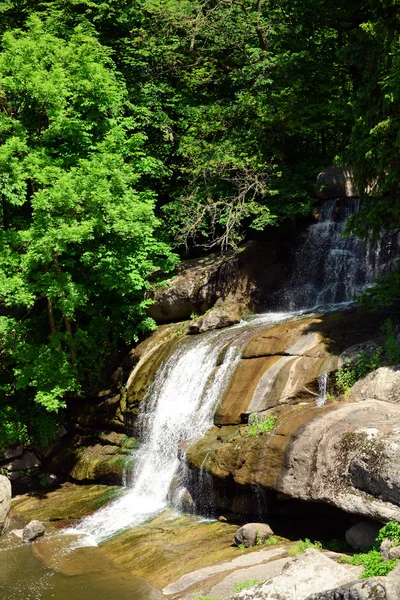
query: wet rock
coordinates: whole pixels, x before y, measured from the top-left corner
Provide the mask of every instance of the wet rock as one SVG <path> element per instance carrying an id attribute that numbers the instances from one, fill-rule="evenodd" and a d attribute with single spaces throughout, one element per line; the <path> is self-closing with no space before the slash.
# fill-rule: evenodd
<path id="1" fill-rule="evenodd" d="M 346 541 L 354 550 L 365 550 L 374 546 L 379 531 L 382 526 L 381 524 L 375 524 L 364 522 L 360 522 L 347 530 L 345 536 Z"/>
<path id="2" fill-rule="evenodd" d="M 11 531 L 10 534 L 12 536 L 16 539 L 18 540 L 22 540 L 23 533 L 23 529 L 15 529 Z"/>
<path id="3" fill-rule="evenodd" d="M 231 303 L 230 305 L 216 306 L 205 315 L 189 323 L 189 328 L 188 330 L 190 334 L 201 333 L 234 325 L 240 322 L 243 313 L 245 309 L 245 307 Z"/>
<path id="4" fill-rule="evenodd" d="M 369 374 L 357 382 L 351 389 L 351 395 L 358 400 L 374 399 L 389 402 L 400 403 L 400 365 L 391 367 L 381 367 Z"/>
<path id="5" fill-rule="evenodd" d="M 233 538 L 233 543 L 238 546 L 242 544 L 246 547 L 257 545 L 257 543 L 262 543 L 268 539 L 273 535 L 273 532 L 269 525 L 264 523 L 248 523 L 238 529 Z"/>
<path id="6" fill-rule="evenodd" d="M 315 192 L 316 197 L 323 200 L 330 199 L 352 197 L 357 197 L 358 193 L 351 170 L 340 166 L 333 165 L 327 168 L 318 175 Z"/>
<path id="7" fill-rule="evenodd" d="M 8 524 L 8 516 L 10 511 L 11 503 L 11 485 L 9 480 L 4 476 L 0 474 L 0 535 L 7 528 Z"/>
<path id="8" fill-rule="evenodd" d="M 22 535 L 22 541 L 26 543 L 31 542 L 45 534 L 45 527 L 40 521 L 36 520 L 32 520 L 24 527 Z"/>
<path id="9" fill-rule="evenodd" d="M 88 483 L 99 483 L 111 485 L 122 485 L 126 471 L 129 471 L 134 459 L 132 452 L 137 442 L 133 439 L 115 432 L 98 432 L 96 437 L 87 438 L 77 435 L 66 445 L 61 445 L 49 462 L 48 467 L 56 473 L 67 474 L 76 481 Z"/>
<path id="10" fill-rule="evenodd" d="M 354 580 L 354 571 L 336 563 L 325 555 L 313 549 L 308 549 L 302 554 L 288 561 L 281 574 L 251 588 L 238 593 L 231 597 L 236 600 L 242 599 L 267 600 L 303 600 L 309 595 L 328 590 L 334 587 L 339 586 Z"/>

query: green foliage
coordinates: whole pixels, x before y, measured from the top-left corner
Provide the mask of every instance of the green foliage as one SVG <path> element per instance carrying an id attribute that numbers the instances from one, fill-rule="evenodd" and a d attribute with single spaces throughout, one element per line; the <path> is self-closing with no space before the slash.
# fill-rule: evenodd
<path id="1" fill-rule="evenodd" d="M 279 542 L 278 538 L 274 536 L 271 536 L 263 542 L 265 546 L 274 545 L 278 543 L 280 543 Z"/>
<path id="2" fill-rule="evenodd" d="M 380 576 L 384 576 L 386 575 L 395 568 L 399 561 L 396 559 L 384 561 L 380 552 L 380 545 L 384 539 L 389 539 L 396 545 L 400 545 L 400 523 L 391 521 L 381 528 L 376 539 L 375 546 L 367 552 L 354 554 L 352 557 L 342 557 L 340 560 L 349 564 L 356 565 L 362 565 L 365 567 L 363 573 L 361 574 L 361 578 Z"/>
<path id="3" fill-rule="evenodd" d="M 357 565 L 364 565 L 364 570 L 360 577 L 363 578 L 379 576 L 384 576 L 386 575 L 395 568 L 399 561 L 397 560 L 393 560 L 383 561 L 382 557 L 378 549 L 373 549 L 366 553 L 355 554 L 351 557 L 341 557 L 340 561 L 348 564 Z"/>
<path id="4" fill-rule="evenodd" d="M 235 594 L 241 592 L 241 591 L 249 589 L 254 586 L 260 583 L 260 580 L 256 579 L 252 580 L 247 580 L 242 583 L 238 583 L 234 584 L 233 591 L 232 593 Z"/>
<path id="5" fill-rule="evenodd" d="M 393 541 L 396 545 L 400 545 L 400 523 L 393 521 L 391 521 L 381 528 L 377 537 L 376 542 L 378 548 L 384 539 L 389 539 Z"/>
<path id="6" fill-rule="evenodd" d="M 248 436 L 253 437 L 258 435 L 262 433 L 268 433 L 274 430 L 276 423 L 277 419 L 277 415 L 270 415 L 267 417 L 265 417 L 260 423 L 258 415 L 255 413 L 250 416 L 249 421 Z"/>
<path id="7" fill-rule="evenodd" d="M 341 368 L 339 368 L 335 375 L 336 379 L 336 386 L 340 393 L 347 393 L 354 384 L 360 379 L 383 364 L 383 349 L 379 346 L 369 358 L 364 350 L 360 351 L 359 355 L 355 358 L 346 360 Z"/>
<path id="8" fill-rule="evenodd" d="M 18 395 L 55 414 L 69 395 L 79 395 L 88 390 L 100 379 L 104 361 L 121 339 L 128 343 L 137 338 L 140 331 L 151 329 L 154 323 L 145 315 L 148 302 L 145 297 L 150 275 L 160 268 L 165 272 L 175 263 L 167 245 L 156 237 L 159 222 L 154 213 L 155 196 L 144 181 L 147 176 L 157 177 L 161 170 L 160 163 L 143 151 L 145 136 L 137 130 L 134 119 L 127 115 L 126 89 L 110 59 L 110 52 L 98 42 L 88 26 L 79 25 L 64 38 L 55 34 L 51 23 L 32 15 L 25 30 L 15 29 L 4 33 L 0 58 L 0 177 L 2 184 L 2 209 L 0 216 L 0 300 L 6 309 L 0 317 L 0 383 L 3 411 L 10 411 Z M 21 412 L 15 426 L 8 418 L 1 443 L 24 442 L 29 435 Z M 42 443 L 48 443 L 55 429 L 55 423 L 41 413 L 31 428 Z"/>
<path id="9" fill-rule="evenodd" d="M 295 546 L 290 548 L 288 552 L 289 555 L 295 555 L 303 552 L 311 548 L 319 550 L 323 550 L 323 546 L 321 542 L 317 541 L 311 542 L 310 538 L 306 538 L 303 540 L 299 540 Z"/>
<path id="10" fill-rule="evenodd" d="M 382 333 L 386 335 L 386 338 L 384 344 L 385 354 L 387 361 L 389 365 L 397 365 L 400 361 L 400 345 L 397 341 L 397 335 L 395 331 L 392 319 L 388 318 L 383 324 L 381 329 Z"/>

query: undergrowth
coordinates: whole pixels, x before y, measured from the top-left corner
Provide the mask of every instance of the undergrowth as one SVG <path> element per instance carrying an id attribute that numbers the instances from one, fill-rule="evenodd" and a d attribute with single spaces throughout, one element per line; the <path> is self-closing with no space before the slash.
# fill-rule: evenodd
<path id="1" fill-rule="evenodd" d="M 263 433 L 268 433 L 272 431 L 275 427 L 277 419 L 277 415 L 270 415 L 266 417 L 260 422 L 257 414 L 252 414 L 249 419 L 248 436 L 253 437 Z"/>
<path id="2" fill-rule="evenodd" d="M 355 357 L 346 359 L 343 365 L 336 373 L 336 387 L 339 392 L 346 394 L 355 383 L 372 371 L 384 365 L 394 365 L 400 363 L 400 345 L 397 341 L 397 336 L 392 319 L 389 318 L 385 320 L 380 329 L 381 333 L 386 336 L 382 347 L 376 348 L 375 352 L 370 356 L 363 350 Z"/>

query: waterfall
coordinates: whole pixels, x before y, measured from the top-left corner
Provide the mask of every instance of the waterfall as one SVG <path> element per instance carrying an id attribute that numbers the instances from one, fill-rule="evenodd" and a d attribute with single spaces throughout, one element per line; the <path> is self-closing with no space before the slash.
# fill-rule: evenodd
<path id="1" fill-rule="evenodd" d="M 316 406 L 322 406 L 326 404 L 327 396 L 328 373 L 325 373 L 319 378 L 318 383 L 318 390 L 319 392 L 318 397 L 316 401 Z"/>
<path id="2" fill-rule="evenodd" d="M 180 445 L 198 439 L 212 426 L 214 411 L 236 361 L 240 359 L 240 350 L 234 341 L 227 351 L 222 365 L 217 367 L 217 361 L 221 351 L 227 342 L 223 332 L 218 331 L 199 337 L 188 338 L 178 345 L 161 366 L 143 401 L 143 409 L 140 419 L 141 436 L 143 443 L 137 454 L 132 480 L 132 486 L 123 496 L 83 520 L 66 533 L 84 533 L 91 542 L 97 544 L 122 529 L 142 523 L 159 512 L 166 506 L 169 489 L 179 464 L 178 453 Z"/>
<path id="3" fill-rule="evenodd" d="M 179 343 L 159 368 L 154 380 L 141 404 L 140 429 L 141 447 L 136 453 L 131 485 L 121 497 L 80 522 L 66 533 L 84 534 L 83 543 L 97 544 L 125 528 L 141 524 L 166 507 L 171 486 L 179 466 L 179 452 L 183 442 L 186 446 L 202 436 L 212 426 L 214 412 L 240 358 L 243 345 L 263 327 L 284 321 L 314 309 L 327 310 L 348 303 L 378 276 L 386 272 L 398 254 L 399 234 L 385 238 L 375 247 L 367 246 L 357 238 L 341 238 L 346 219 L 359 208 L 359 199 L 327 201 L 323 204 L 319 221 L 310 227 L 304 235 L 295 258 L 294 272 L 286 292 L 286 300 L 292 312 L 270 313 L 259 315 L 226 330 L 214 331 L 185 339 Z M 326 401 L 327 375 L 320 379 L 318 406 Z M 182 488 L 174 491 L 176 502 L 182 501 L 184 493 Z M 212 497 L 203 503 L 212 513 Z M 222 350 L 227 349 L 222 364 L 218 364 Z M 207 494 L 208 481 L 204 479 L 202 493 Z"/>
<path id="4" fill-rule="evenodd" d="M 374 245 L 367 244 L 355 236 L 343 236 L 346 220 L 360 209 L 360 200 L 356 198 L 326 200 L 322 205 L 317 223 L 311 225 L 301 237 L 295 256 L 292 276 L 284 294 L 289 310 L 304 309 L 325 310 L 336 306 L 348 304 L 376 279 L 390 270 L 399 254 L 400 238 L 398 231 L 385 235 Z"/>

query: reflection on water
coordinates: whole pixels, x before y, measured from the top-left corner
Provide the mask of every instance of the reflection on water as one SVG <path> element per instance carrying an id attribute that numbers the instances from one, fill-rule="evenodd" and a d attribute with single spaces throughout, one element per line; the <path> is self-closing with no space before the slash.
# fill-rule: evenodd
<path id="1" fill-rule="evenodd" d="M 143 580 L 119 570 L 105 557 L 98 548 L 85 548 L 85 555 L 66 551 L 60 558 L 61 573 L 50 568 L 33 555 L 40 542 L 32 545 L 4 546 L 0 549 L 0 599 L 5 600 L 110 600 L 160 600 L 163 596 Z M 46 541 L 47 547 L 42 548 L 37 554 L 46 561 L 51 558 L 54 563 L 60 549 L 50 541 Z"/>

